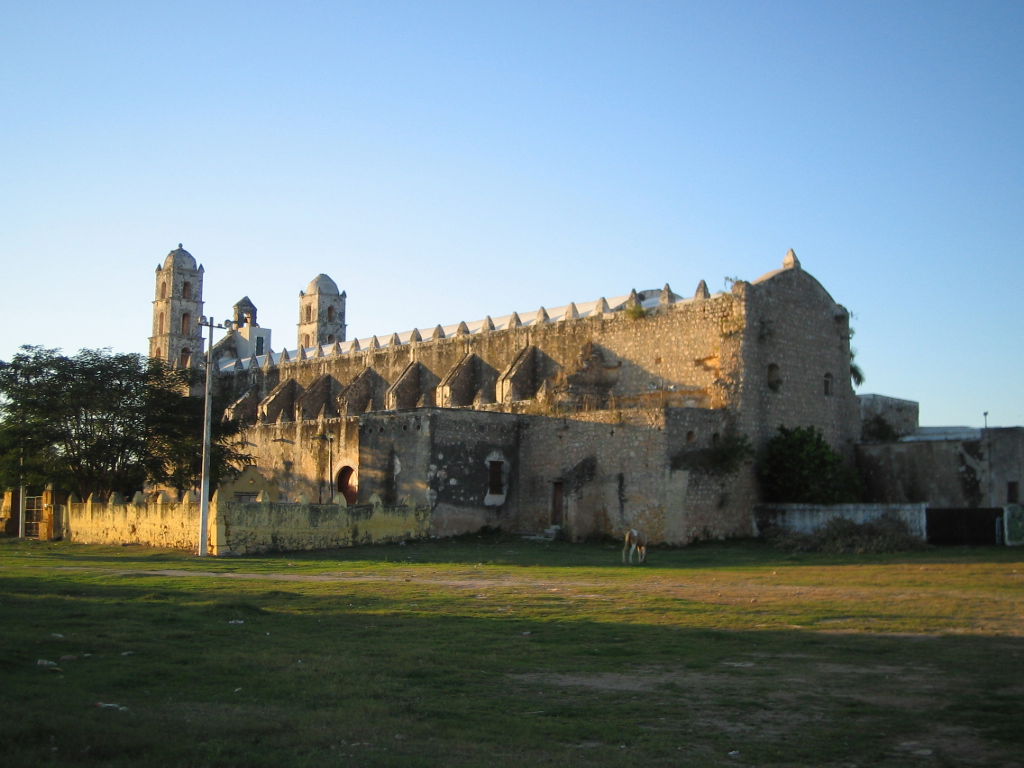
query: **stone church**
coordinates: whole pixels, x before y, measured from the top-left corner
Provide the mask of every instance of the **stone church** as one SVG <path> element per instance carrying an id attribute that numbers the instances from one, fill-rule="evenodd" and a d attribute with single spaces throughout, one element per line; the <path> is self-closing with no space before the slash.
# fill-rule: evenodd
<path id="1" fill-rule="evenodd" d="M 216 390 L 227 398 L 226 416 L 241 419 L 256 470 L 284 501 L 363 503 L 376 495 L 386 504 L 429 505 L 431 534 L 450 535 L 491 528 L 539 534 L 556 526 L 571 539 L 618 534 L 627 527 L 642 527 L 655 543 L 685 544 L 696 539 L 751 535 L 757 487 L 746 444 L 757 450 L 782 426 L 814 426 L 843 454 L 852 457 L 861 431 L 858 400 L 852 388 L 849 316 L 789 250 L 780 267 L 751 282 L 736 280 L 729 291 L 712 294 L 702 280 L 689 298 L 665 287 L 442 326 L 349 339 L 346 332 L 346 295 L 328 275 L 317 275 L 299 295 L 297 336 L 293 348 L 272 349 L 271 331 L 258 325 L 256 305 L 246 296 L 233 307 L 233 327 L 213 348 Z M 203 313 L 203 268 L 180 244 L 157 268 L 150 355 L 180 366 L 201 366 L 205 352 L 197 320 Z"/>

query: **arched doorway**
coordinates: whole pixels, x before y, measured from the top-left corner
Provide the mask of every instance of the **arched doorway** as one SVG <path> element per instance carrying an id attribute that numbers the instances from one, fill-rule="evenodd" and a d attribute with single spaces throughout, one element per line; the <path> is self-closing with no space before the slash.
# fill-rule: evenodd
<path id="1" fill-rule="evenodd" d="M 348 504 L 356 504 L 358 497 L 358 487 L 354 468 L 350 466 L 344 466 L 337 473 L 335 486 L 338 492 L 342 493 Z"/>

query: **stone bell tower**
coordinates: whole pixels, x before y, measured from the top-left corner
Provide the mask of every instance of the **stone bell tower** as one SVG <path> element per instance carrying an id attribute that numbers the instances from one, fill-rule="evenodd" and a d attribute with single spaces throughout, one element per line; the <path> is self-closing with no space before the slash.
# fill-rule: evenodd
<path id="1" fill-rule="evenodd" d="M 163 359 L 172 367 L 197 367 L 202 358 L 203 340 L 198 321 L 203 312 L 202 285 L 204 269 L 180 244 L 167 255 L 162 265 L 157 265 L 155 296 L 153 303 L 153 330 L 149 342 L 149 357 Z"/>
<path id="2" fill-rule="evenodd" d="M 345 318 L 346 293 L 339 291 L 335 282 L 325 274 L 320 274 L 309 283 L 305 291 L 300 291 L 298 334 L 297 343 L 300 348 L 309 348 L 345 340 L 346 329 Z"/>

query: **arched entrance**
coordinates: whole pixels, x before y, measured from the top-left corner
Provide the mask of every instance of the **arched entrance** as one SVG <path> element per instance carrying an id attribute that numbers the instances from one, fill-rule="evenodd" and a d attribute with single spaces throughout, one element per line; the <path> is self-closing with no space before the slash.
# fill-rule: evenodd
<path id="1" fill-rule="evenodd" d="M 354 468 L 350 466 L 343 466 L 336 475 L 336 482 L 335 486 L 338 492 L 342 493 L 348 504 L 356 504 L 358 497 L 358 488 L 356 476 Z"/>

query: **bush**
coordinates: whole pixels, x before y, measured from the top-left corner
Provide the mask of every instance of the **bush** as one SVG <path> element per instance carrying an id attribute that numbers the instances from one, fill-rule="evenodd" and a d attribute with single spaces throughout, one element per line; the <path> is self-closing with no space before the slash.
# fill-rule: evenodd
<path id="1" fill-rule="evenodd" d="M 854 470 L 830 446 L 819 431 L 813 427 L 800 427 L 793 429 L 780 426 L 777 434 L 765 446 L 758 465 L 758 478 L 761 485 L 762 497 L 766 502 L 829 504 L 860 501 L 862 496 L 860 479 Z"/>
<path id="2" fill-rule="evenodd" d="M 886 514 L 876 519 L 861 524 L 842 518 L 833 518 L 817 531 L 809 534 L 794 532 L 779 528 L 771 529 L 765 537 L 777 548 L 792 552 L 816 552 L 834 554 L 879 554 L 922 549 L 927 546 L 923 541 L 912 535 L 905 522 L 890 514 Z"/>

